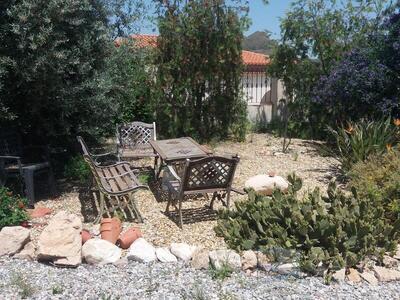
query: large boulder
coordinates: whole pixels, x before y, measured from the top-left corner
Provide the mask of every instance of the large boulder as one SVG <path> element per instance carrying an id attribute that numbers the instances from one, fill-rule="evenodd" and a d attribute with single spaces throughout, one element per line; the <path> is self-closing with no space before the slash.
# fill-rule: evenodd
<path id="1" fill-rule="evenodd" d="M 203 248 L 198 248 L 194 253 L 192 258 L 191 263 L 192 268 L 200 270 L 201 269 L 208 269 L 209 265 L 209 252 L 208 250 Z"/>
<path id="2" fill-rule="evenodd" d="M 248 250 L 243 252 L 241 257 L 242 267 L 243 270 L 253 269 L 257 268 L 257 263 L 258 261 L 257 256 L 255 252 L 251 250 Z"/>
<path id="3" fill-rule="evenodd" d="M 287 181 L 283 178 L 279 176 L 272 176 L 261 174 L 263 175 L 257 175 L 248 179 L 245 183 L 245 188 L 248 189 L 254 189 L 255 192 L 262 195 L 268 196 L 272 195 L 272 194 L 275 189 L 279 189 L 283 192 L 287 192 L 289 185 Z"/>
<path id="4" fill-rule="evenodd" d="M 82 247 L 82 256 L 87 263 L 95 265 L 101 265 L 115 263 L 121 258 L 122 250 L 118 247 L 110 242 L 106 240 L 98 239 L 89 239 Z"/>
<path id="5" fill-rule="evenodd" d="M 30 230 L 25 228 L 21 226 L 11 226 L 9 227 L 4 227 L 0 232 L 0 256 L 7 255 L 13 255 L 21 250 L 30 240 Z"/>
<path id="6" fill-rule="evenodd" d="M 61 211 L 54 216 L 39 237 L 37 254 L 38 256 L 38 260 L 54 262 L 53 263 L 58 266 L 66 266 L 75 267 L 81 263 L 81 252 L 82 242 L 81 238 L 82 224 L 81 219 L 76 215 Z"/>
<path id="7" fill-rule="evenodd" d="M 374 266 L 373 271 L 378 280 L 381 282 L 397 281 L 400 280 L 400 271 L 390 269 L 378 266 Z"/>
<path id="8" fill-rule="evenodd" d="M 26 244 L 22 250 L 22 251 L 14 255 L 15 258 L 29 260 L 29 261 L 33 261 L 35 256 L 35 247 L 33 243 L 34 242 L 30 242 Z"/>
<path id="9" fill-rule="evenodd" d="M 156 254 L 155 247 L 149 243 L 143 238 L 139 238 L 133 242 L 129 249 L 129 251 L 127 257 L 130 260 L 132 260 L 146 263 L 155 261 L 157 258 Z"/>
<path id="10" fill-rule="evenodd" d="M 168 263 L 172 263 L 177 262 L 177 258 L 168 250 L 170 249 L 164 248 L 156 248 L 156 255 L 159 261 L 161 262 Z"/>
<path id="11" fill-rule="evenodd" d="M 186 262 L 189 262 L 197 248 L 196 246 L 191 246 L 185 243 L 172 243 L 170 247 L 170 249 L 171 253 L 175 255 L 178 258 Z"/>
<path id="12" fill-rule="evenodd" d="M 215 251 L 210 251 L 209 254 L 210 261 L 213 267 L 218 270 L 221 269 L 226 266 L 236 270 L 239 270 L 241 267 L 241 259 L 239 254 L 232 250 L 213 250 Z"/>

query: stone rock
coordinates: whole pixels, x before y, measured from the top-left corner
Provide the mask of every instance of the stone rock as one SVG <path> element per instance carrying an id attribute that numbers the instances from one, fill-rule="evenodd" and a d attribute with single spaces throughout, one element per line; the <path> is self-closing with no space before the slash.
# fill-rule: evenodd
<path id="1" fill-rule="evenodd" d="M 376 285 L 378 284 L 378 280 L 373 273 L 369 272 L 364 272 L 359 274 L 361 277 L 362 278 L 367 282 L 372 285 Z"/>
<path id="2" fill-rule="evenodd" d="M 375 275 L 380 282 L 382 282 L 395 281 L 400 280 L 400 272 L 396 270 L 393 270 L 386 268 L 378 266 L 375 266 L 373 269 Z"/>
<path id="3" fill-rule="evenodd" d="M 28 213 L 31 219 L 44 217 L 44 216 L 48 215 L 52 213 L 52 210 L 50 208 L 42 207 L 38 207 L 33 209 L 28 210 Z"/>
<path id="4" fill-rule="evenodd" d="M 261 174 L 263 175 L 257 175 L 248 179 L 245 183 L 245 188 L 248 189 L 254 189 L 256 193 L 263 195 L 270 196 L 275 189 L 279 189 L 283 192 L 287 192 L 289 185 L 287 181 L 283 178 L 279 176 L 272 176 Z"/>
<path id="5" fill-rule="evenodd" d="M 197 248 L 196 246 L 191 246 L 185 243 L 172 243 L 170 247 L 170 249 L 171 253 L 175 255 L 177 258 L 182 260 L 186 262 L 190 261 L 194 253 Z"/>
<path id="6" fill-rule="evenodd" d="M 150 262 L 155 261 L 157 258 L 154 246 L 149 243 L 143 238 L 139 238 L 133 242 L 129 249 L 129 251 L 127 257 L 130 260 L 147 263 Z"/>
<path id="7" fill-rule="evenodd" d="M 228 266 L 233 269 L 238 270 L 241 268 L 241 259 L 239 254 L 232 250 L 215 250 L 209 252 L 209 256 L 211 264 L 214 268 L 218 270 L 224 267 L 224 266 Z"/>
<path id="8" fill-rule="evenodd" d="M 388 268 L 397 268 L 399 264 L 399 261 L 396 259 L 387 255 L 384 255 L 383 257 L 383 261 L 382 261 L 384 266 Z"/>
<path id="9" fill-rule="evenodd" d="M 395 255 L 392 257 L 398 260 L 400 260 L 400 243 L 398 246 L 397 244 L 397 249 Z"/>
<path id="10" fill-rule="evenodd" d="M 344 268 L 341 269 L 333 273 L 332 276 L 333 279 L 338 282 L 342 282 L 345 281 L 346 271 L 346 269 Z"/>
<path id="11" fill-rule="evenodd" d="M 359 273 L 356 269 L 352 268 L 351 269 L 350 267 L 349 272 L 347 275 L 348 280 L 354 283 L 358 283 L 362 281 L 362 280 Z"/>
<path id="12" fill-rule="evenodd" d="M 166 248 L 156 248 L 156 255 L 159 261 L 165 263 L 172 263 L 177 262 L 177 258 Z"/>
<path id="13" fill-rule="evenodd" d="M 64 211 L 59 211 L 50 221 L 47 227 L 41 233 L 38 240 L 38 251 L 37 249 L 38 260 L 54 262 L 53 263 L 58 266 L 64 266 L 75 267 L 81 263 L 81 252 L 82 242 L 80 233 L 82 229 L 82 223 L 80 218 L 74 214 L 70 214 Z"/>
<path id="14" fill-rule="evenodd" d="M 33 243 L 34 242 L 30 242 L 26 244 L 22 250 L 22 251 L 14 255 L 15 258 L 29 260 L 29 261 L 33 261 L 35 256 L 35 247 Z"/>
<path id="15" fill-rule="evenodd" d="M 270 260 L 267 255 L 266 255 L 260 251 L 256 251 L 257 261 L 257 267 L 263 269 L 265 265 L 270 265 Z"/>
<path id="16" fill-rule="evenodd" d="M 97 265 L 102 265 L 106 264 L 115 263 L 121 258 L 122 250 L 118 247 L 110 242 L 106 240 L 100 239 L 89 239 L 82 247 L 82 256 L 88 264 Z"/>
<path id="17" fill-rule="evenodd" d="M 284 275 L 292 273 L 296 268 L 296 265 L 292 263 L 287 263 L 277 266 L 276 269 L 277 273 Z"/>
<path id="18" fill-rule="evenodd" d="M 194 252 L 191 263 L 192 268 L 199 270 L 202 269 L 208 269 L 209 265 L 209 254 L 208 250 L 203 248 L 199 248 Z"/>
<path id="19" fill-rule="evenodd" d="M 25 228 L 21 226 L 10 226 L 8 227 L 4 227 L 0 232 L 0 256 L 7 255 L 13 255 L 21 250 L 30 240 L 30 230 Z"/>
<path id="20" fill-rule="evenodd" d="M 251 250 L 248 250 L 243 252 L 241 257 L 242 267 L 243 270 L 254 269 L 257 267 L 257 262 L 258 262 L 256 253 L 255 252 Z"/>
<path id="21" fill-rule="evenodd" d="M 124 268 L 128 265 L 129 261 L 128 261 L 127 257 L 122 257 L 124 258 L 121 258 L 112 264 L 118 268 Z"/>

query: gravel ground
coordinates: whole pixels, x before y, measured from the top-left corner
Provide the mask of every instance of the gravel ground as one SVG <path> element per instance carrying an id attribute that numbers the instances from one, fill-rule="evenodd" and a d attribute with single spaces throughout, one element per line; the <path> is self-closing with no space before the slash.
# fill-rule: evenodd
<path id="1" fill-rule="evenodd" d="M 277 275 L 273 276 L 261 272 L 253 276 L 249 276 L 242 273 L 236 273 L 223 281 L 212 279 L 208 271 L 196 271 L 181 264 L 168 265 L 159 263 L 148 265 L 132 262 L 123 268 L 118 268 L 112 265 L 97 267 L 82 265 L 75 269 L 60 269 L 34 262 L 8 259 L 0 259 L 0 299 L 18 299 L 22 298 L 43 299 L 195 299 L 399 299 L 400 282 L 381 284 L 377 286 L 372 286 L 364 284 L 351 285 L 346 283 L 325 285 L 321 277 L 309 277 L 301 279 L 290 276 Z"/>
<path id="2" fill-rule="evenodd" d="M 236 172 L 233 187 L 242 188 L 249 177 L 274 171 L 278 175 L 285 176 L 294 172 L 304 179 L 304 190 L 316 187 L 325 190 L 327 184 L 334 176 L 338 163 L 333 157 L 323 157 L 319 155 L 318 148 L 321 143 L 296 139 L 292 140 L 288 153 L 281 153 L 281 139 L 268 134 L 251 134 L 244 143 L 223 142 L 210 147 L 218 154 L 239 154 L 241 159 Z M 166 206 L 165 198 L 155 196 L 153 187 L 152 191 L 139 191 L 135 194 L 139 209 L 144 218 L 144 223 L 133 225 L 140 227 L 146 239 L 157 246 L 167 246 L 174 242 L 184 242 L 194 245 L 200 245 L 208 249 L 226 248 L 223 239 L 216 236 L 213 228 L 216 226 L 215 213 L 205 206 L 210 202 L 203 198 L 185 202 L 183 206 L 184 225 L 182 231 L 176 224 L 174 219 L 163 214 Z M 82 216 L 82 207 L 88 205 L 92 200 L 77 192 L 69 192 L 56 199 L 41 201 L 36 205 L 53 208 L 55 212 L 62 209 Z M 232 193 L 232 201 L 245 200 L 247 197 Z M 33 231 L 33 236 L 37 236 L 44 227 L 36 227 Z M 152 165 L 152 160 L 134 162 L 134 164 L 143 164 Z M 87 222 L 84 227 L 91 229 L 93 224 Z M 43 220 L 37 222 L 48 222 L 49 215 Z M 126 228 L 133 224 L 124 224 Z M 222 207 L 216 203 L 215 208 Z"/>

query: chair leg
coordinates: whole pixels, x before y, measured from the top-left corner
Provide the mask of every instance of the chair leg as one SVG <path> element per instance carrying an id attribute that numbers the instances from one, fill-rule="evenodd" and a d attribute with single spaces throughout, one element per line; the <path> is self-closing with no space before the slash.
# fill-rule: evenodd
<path id="1" fill-rule="evenodd" d="M 28 202 L 30 206 L 34 206 L 34 172 L 30 170 L 24 170 L 24 178 L 25 190 L 25 194 L 28 200 Z"/>
<path id="2" fill-rule="evenodd" d="M 54 175 L 54 173 L 51 167 L 50 166 L 48 173 L 48 183 L 50 190 L 52 196 L 55 196 L 57 192 L 56 189 L 56 183 Z"/>
<path id="3" fill-rule="evenodd" d="M 169 208 L 171 204 L 172 200 L 172 196 L 170 192 L 168 192 L 168 200 L 166 209 L 165 213 L 168 214 L 169 214 Z"/>
<path id="4" fill-rule="evenodd" d="M 103 216 L 105 208 L 105 197 L 104 195 L 100 190 L 99 194 L 100 196 L 99 211 L 98 215 L 94 223 L 99 223 L 101 219 Z M 109 212 L 108 215 L 110 218 Z"/>
<path id="5" fill-rule="evenodd" d="M 179 201 L 179 226 L 182 230 L 183 227 L 183 223 L 182 212 L 182 201 L 183 203 L 182 199 L 177 200 Z"/>
<path id="6" fill-rule="evenodd" d="M 230 205 L 230 196 L 231 192 L 230 189 L 227 193 L 226 198 L 227 196 L 226 201 L 226 206 L 229 211 Z"/>
<path id="7" fill-rule="evenodd" d="M 137 207 L 136 202 L 134 198 L 134 196 L 132 192 L 129 196 L 130 202 L 132 203 L 132 207 L 135 212 L 136 215 L 139 223 L 143 223 L 143 219 Z"/>
<path id="8" fill-rule="evenodd" d="M 215 199 L 217 196 L 217 192 L 214 192 L 210 203 L 210 209 L 212 209 L 213 211 L 213 207 Z"/>

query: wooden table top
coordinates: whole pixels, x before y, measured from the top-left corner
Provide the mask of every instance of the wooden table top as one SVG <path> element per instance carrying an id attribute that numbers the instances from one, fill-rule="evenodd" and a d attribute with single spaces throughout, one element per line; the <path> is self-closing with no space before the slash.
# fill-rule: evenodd
<path id="1" fill-rule="evenodd" d="M 199 144 L 190 137 L 183 137 L 174 139 L 160 140 L 150 141 L 150 143 L 153 148 L 160 156 L 164 161 L 182 160 L 190 158 L 200 158 L 205 157 L 213 153 L 206 147 Z"/>

